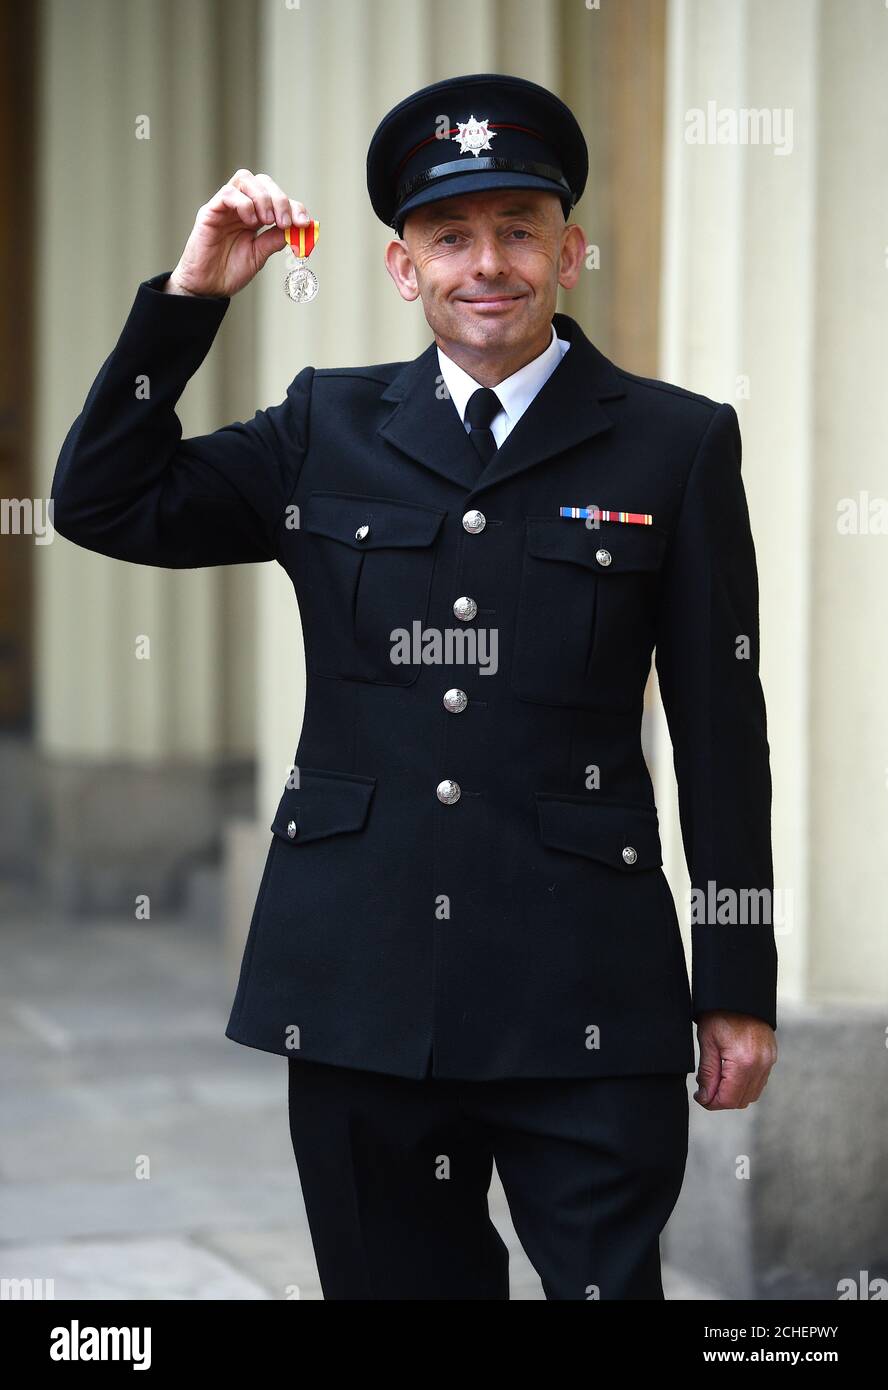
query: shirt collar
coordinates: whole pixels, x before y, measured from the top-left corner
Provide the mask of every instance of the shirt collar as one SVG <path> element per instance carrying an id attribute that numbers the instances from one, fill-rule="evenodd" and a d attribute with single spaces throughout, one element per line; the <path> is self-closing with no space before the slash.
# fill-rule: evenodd
<path id="1" fill-rule="evenodd" d="M 511 424 L 515 423 L 559 364 L 570 343 L 557 337 L 554 325 L 552 323 L 550 342 L 544 351 L 493 388 Z M 481 385 L 438 347 L 439 366 L 445 385 L 462 421 L 470 397 Z"/>

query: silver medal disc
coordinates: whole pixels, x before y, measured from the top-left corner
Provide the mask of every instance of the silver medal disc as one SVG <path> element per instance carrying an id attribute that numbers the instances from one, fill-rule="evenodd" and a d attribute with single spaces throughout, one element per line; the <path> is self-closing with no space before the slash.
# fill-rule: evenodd
<path id="1" fill-rule="evenodd" d="M 301 264 L 287 273 L 285 280 L 285 289 L 287 294 L 292 301 L 298 303 L 308 302 L 314 298 L 318 291 L 318 281 L 316 275 L 307 267 Z"/>

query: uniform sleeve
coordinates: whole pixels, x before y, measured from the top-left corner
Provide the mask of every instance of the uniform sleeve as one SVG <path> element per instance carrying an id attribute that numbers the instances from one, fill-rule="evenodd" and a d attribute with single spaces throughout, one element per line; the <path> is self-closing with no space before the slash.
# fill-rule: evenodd
<path id="1" fill-rule="evenodd" d="M 741 468 L 741 441 L 736 411 L 726 403 L 714 411 L 690 471 L 663 572 L 655 660 L 673 750 L 683 843 L 697 909 L 692 914 L 692 1006 L 695 1019 L 705 1010 L 733 1011 L 757 1016 L 776 1028 L 777 956 L 772 916 L 771 782 L 765 701 L 759 677 L 758 575 Z M 727 916 L 723 903 L 736 905 Z"/>
<path id="2" fill-rule="evenodd" d="M 175 404 L 207 354 L 230 301 L 229 297 L 186 297 L 162 293 L 169 271 L 142 282 L 115 348 L 103 364 L 60 450 L 51 490 L 53 529 L 78 545 L 118 559 L 172 569 L 272 560 L 276 554 L 276 539 L 307 448 L 308 409 L 314 368 L 307 367 L 292 381 L 283 402 L 208 434 L 183 439 Z"/>

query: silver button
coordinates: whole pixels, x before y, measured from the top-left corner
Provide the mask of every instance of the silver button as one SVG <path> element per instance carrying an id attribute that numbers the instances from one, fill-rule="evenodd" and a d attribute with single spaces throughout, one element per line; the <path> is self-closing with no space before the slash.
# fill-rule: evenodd
<path id="1" fill-rule="evenodd" d="M 606 566 L 610 565 L 612 561 L 612 554 L 606 549 L 600 549 L 596 551 L 595 557 L 599 564 Z"/>
<path id="2" fill-rule="evenodd" d="M 453 804 L 458 800 L 461 794 L 461 790 L 458 783 L 449 779 L 446 779 L 438 784 L 436 791 L 438 799 L 445 804 Z"/>
<path id="3" fill-rule="evenodd" d="M 473 598 L 464 596 L 457 599 L 453 605 L 453 612 L 456 617 L 462 621 L 467 622 L 473 620 L 477 614 L 478 608 L 477 602 Z"/>
<path id="4" fill-rule="evenodd" d="M 622 851 L 622 857 L 627 864 L 634 864 L 637 859 L 637 853 L 633 846 L 627 846 Z"/>
<path id="5" fill-rule="evenodd" d="M 289 838 L 294 838 L 297 832 L 297 826 L 295 820 L 289 820 L 287 827 L 287 834 Z"/>
<path id="6" fill-rule="evenodd" d="M 486 518 L 483 513 L 477 510 L 470 510 L 463 516 L 462 521 L 465 530 L 473 535 L 483 530 L 486 524 Z"/>
<path id="7" fill-rule="evenodd" d="M 468 698 L 466 694 L 463 690 L 456 688 L 452 688 L 445 692 L 443 699 L 444 706 L 449 712 L 456 713 L 464 711 L 468 703 Z"/>
<path id="8" fill-rule="evenodd" d="M 355 531 L 355 539 L 358 541 L 363 541 L 370 535 L 370 528 L 368 524 L 363 524 Z"/>

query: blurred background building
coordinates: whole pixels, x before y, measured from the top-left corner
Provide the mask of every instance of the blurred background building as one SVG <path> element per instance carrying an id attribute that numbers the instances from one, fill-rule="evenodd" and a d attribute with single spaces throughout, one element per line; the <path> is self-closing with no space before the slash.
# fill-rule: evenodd
<path id="1" fill-rule="evenodd" d="M 368 139 L 381 115 L 411 90 L 456 72 L 509 71 L 551 86 L 576 110 L 591 148 L 588 189 L 575 214 L 590 242 L 587 273 L 562 306 L 621 367 L 673 381 L 737 407 L 761 589 L 762 668 L 772 753 L 780 979 L 779 1062 L 760 1104 L 733 1114 L 693 1113 L 686 1187 L 663 1241 L 674 1297 L 834 1297 L 843 1278 L 869 1298 L 872 1278 L 888 1274 L 888 1035 L 888 734 L 886 728 L 888 557 L 886 335 L 888 300 L 888 8 L 869 0 L 335 0 L 44 0 L 1 10 L 0 150 L 4 187 L 0 403 L 0 719 L 3 1017 L 8 1129 L 0 1147 L 0 1274 L 57 1275 L 57 1292 L 130 1291 L 141 1297 L 318 1296 L 286 1133 L 284 1064 L 224 1040 L 223 1029 L 274 811 L 299 738 L 304 670 L 297 610 L 287 578 L 275 565 L 174 572 L 116 563 L 39 532 L 58 449 L 126 318 L 139 282 L 175 265 L 198 208 L 239 166 L 269 173 L 320 220 L 318 301 L 296 310 L 282 294 L 282 258 L 231 304 L 211 353 L 178 406 L 185 435 L 204 433 L 279 400 L 300 368 L 413 358 L 431 339 L 420 306 L 401 302 L 381 265 L 387 230 L 372 216 L 363 175 Z M 686 885 L 668 739 L 652 674 L 644 725 L 670 881 L 681 903 Z M 149 1201 L 133 1188 L 132 1159 L 163 1154 Z M 513 1239 L 517 1297 L 540 1297 Z"/>

